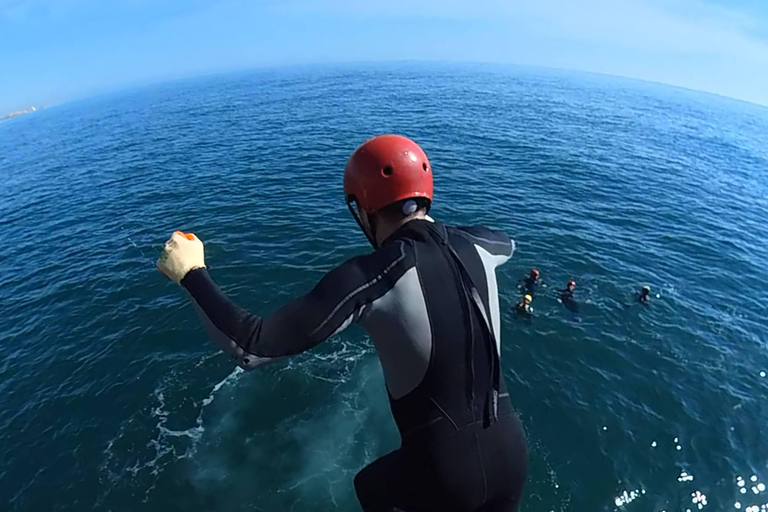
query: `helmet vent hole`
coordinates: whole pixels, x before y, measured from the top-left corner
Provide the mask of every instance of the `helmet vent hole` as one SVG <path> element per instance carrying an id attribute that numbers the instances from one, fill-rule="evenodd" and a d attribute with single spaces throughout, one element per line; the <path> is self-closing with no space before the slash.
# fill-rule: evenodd
<path id="1" fill-rule="evenodd" d="M 423 170 L 426 172 L 428 172 L 428 167 L 425 161 L 424 163 L 422 163 Z"/>
<path id="2" fill-rule="evenodd" d="M 388 177 L 392 175 L 394 170 L 393 171 L 393 167 L 390 165 L 386 165 L 382 170 L 382 174 L 386 177 Z"/>

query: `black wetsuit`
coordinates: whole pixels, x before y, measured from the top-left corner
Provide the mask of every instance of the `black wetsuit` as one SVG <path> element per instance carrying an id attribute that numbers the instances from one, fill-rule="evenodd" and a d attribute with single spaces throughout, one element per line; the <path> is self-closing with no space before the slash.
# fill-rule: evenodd
<path id="1" fill-rule="evenodd" d="M 528 276 L 528 277 L 520 280 L 520 285 L 519 287 L 525 290 L 525 292 L 531 295 L 535 295 L 537 288 L 541 282 L 540 278 L 536 278 L 532 276 Z"/>
<path id="2" fill-rule="evenodd" d="M 516 310 L 518 314 L 526 316 L 531 316 L 532 312 L 530 306 L 528 306 L 523 303 L 518 303 L 516 307 Z"/>
<path id="3" fill-rule="evenodd" d="M 214 340 L 242 367 L 249 370 L 266 361 L 306 351 L 356 321 L 369 332 L 383 368 L 391 409 L 403 442 L 400 448 L 365 467 L 354 479 L 355 489 L 364 511 L 516 511 L 527 473 L 527 453 L 522 426 L 512 407 L 498 362 L 500 319 L 495 268 L 509 259 L 515 246 L 506 234 L 482 228 L 454 228 L 415 219 L 401 228 L 375 252 L 352 259 L 327 274 L 312 291 L 263 319 L 248 313 L 231 302 L 214 283 L 205 269 L 192 270 L 183 280 Z"/>
<path id="4" fill-rule="evenodd" d="M 563 290 L 560 290 L 560 298 L 562 302 L 569 302 L 574 301 L 574 291 L 571 290 L 567 288 Z"/>

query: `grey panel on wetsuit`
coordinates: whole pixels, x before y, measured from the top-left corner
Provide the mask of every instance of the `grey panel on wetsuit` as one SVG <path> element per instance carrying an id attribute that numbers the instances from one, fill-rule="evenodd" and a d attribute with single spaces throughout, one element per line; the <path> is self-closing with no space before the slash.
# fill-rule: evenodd
<path id="1" fill-rule="evenodd" d="M 416 388 L 425 376 L 429 364 L 432 345 L 432 334 L 425 300 L 416 267 L 407 270 L 403 275 L 387 293 L 370 304 L 360 319 L 360 323 L 371 336 L 381 362 L 388 389 L 393 398 L 400 398 Z"/>
<path id="2" fill-rule="evenodd" d="M 509 259 L 512 255 L 496 255 L 492 254 L 479 245 L 475 244 L 475 247 L 482 261 L 486 276 L 486 280 L 488 288 L 488 297 L 490 312 L 490 318 L 497 344 L 497 349 L 500 353 L 501 326 L 497 279 L 495 269 Z M 511 248 L 514 252 L 514 243 Z"/>
<path id="3" fill-rule="evenodd" d="M 488 305 L 490 310 L 490 320 L 497 343 L 497 349 L 500 353 L 501 326 L 496 268 L 510 259 L 515 251 L 515 242 L 502 232 L 492 231 L 486 228 L 474 226 L 476 227 L 464 227 L 456 228 L 457 232 L 465 236 L 471 241 L 481 260 L 485 273 L 487 288 Z"/>

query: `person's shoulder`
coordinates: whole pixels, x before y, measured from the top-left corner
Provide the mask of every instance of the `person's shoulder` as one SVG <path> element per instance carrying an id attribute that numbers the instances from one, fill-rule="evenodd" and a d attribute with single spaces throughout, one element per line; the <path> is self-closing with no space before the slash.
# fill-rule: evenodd
<path id="1" fill-rule="evenodd" d="M 361 279 L 371 279 L 389 272 L 396 267 L 412 265 L 414 260 L 413 253 L 407 240 L 401 240 L 397 239 L 390 242 L 382 247 L 368 253 L 351 257 L 331 271 L 331 273 L 354 275 Z"/>
<path id="2" fill-rule="evenodd" d="M 454 233 L 463 236 L 468 239 L 473 243 L 481 247 L 492 254 L 497 255 L 511 256 L 515 249 L 515 243 L 507 233 L 501 230 L 492 229 L 482 226 L 445 226 L 449 233 Z"/>
<path id="3" fill-rule="evenodd" d="M 352 257 L 326 272 L 324 276 L 317 282 L 310 295 L 313 299 L 334 303 L 354 294 L 363 293 L 362 297 L 367 297 L 377 289 L 374 285 L 384 286 L 393 284 L 414 265 L 414 257 L 404 244 L 394 242 L 372 252 Z"/>

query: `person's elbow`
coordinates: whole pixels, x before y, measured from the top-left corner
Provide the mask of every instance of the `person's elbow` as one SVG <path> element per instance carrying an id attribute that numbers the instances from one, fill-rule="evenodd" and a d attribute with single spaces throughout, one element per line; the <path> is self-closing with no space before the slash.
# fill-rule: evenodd
<path id="1" fill-rule="evenodd" d="M 236 354 L 230 353 L 229 356 L 234 361 L 237 366 L 246 371 L 251 371 L 263 365 L 277 360 L 282 358 L 276 357 L 261 357 L 250 354 Z"/>

